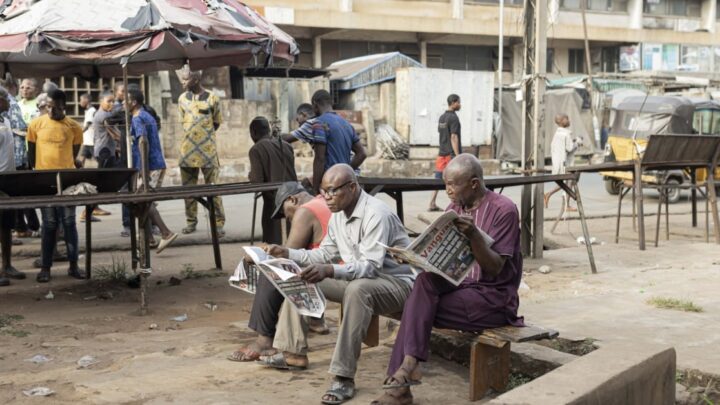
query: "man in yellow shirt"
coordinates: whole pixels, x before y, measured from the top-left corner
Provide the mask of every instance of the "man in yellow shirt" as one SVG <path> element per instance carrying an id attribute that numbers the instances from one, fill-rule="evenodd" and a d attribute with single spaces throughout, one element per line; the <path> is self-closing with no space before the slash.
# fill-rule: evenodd
<path id="1" fill-rule="evenodd" d="M 82 142 L 83 134 L 82 127 L 76 122 L 65 115 L 66 95 L 62 90 L 54 90 L 48 94 L 49 100 L 47 107 L 49 113 L 34 120 L 29 124 L 27 137 L 28 143 L 28 158 L 30 166 L 37 170 L 70 169 L 76 168 L 75 157 L 78 153 Z M 52 266 L 53 254 L 57 239 L 57 229 L 60 222 L 64 229 L 64 234 L 69 264 L 68 275 L 74 278 L 81 279 L 85 278 L 78 266 L 78 235 L 77 231 L 74 206 L 66 207 L 41 208 L 42 215 L 41 270 L 35 279 L 39 282 L 50 282 L 50 270 Z"/>
<path id="2" fill-rule="evenodd" d="M 182 186 L 198 184 L 199 171 L 202 171 L 206 184 L 216 184 L 219 179 L 219 162 L 216 143 L 216 132 L 222 122 L 222 117 L 219 98 L 202 87 L 201 82 L 202 73 L 198 71 L 191 71 L 187 66 L 178 73 L 185 92 L 179 98 L 178 103 L 180 119 L 183 127 L 183 136 L 180 147 L 180 157 L 179 162 Z M 186 234 L 195 232 L 197 224 L 197 201 L 193 199 L 185 200 L 187 226 L 181 231 Z M 225 218 L 223 206 L 220 197 L 213 197 L 216 221 L 219 236 L 225 236 L 224 228 Z"/>

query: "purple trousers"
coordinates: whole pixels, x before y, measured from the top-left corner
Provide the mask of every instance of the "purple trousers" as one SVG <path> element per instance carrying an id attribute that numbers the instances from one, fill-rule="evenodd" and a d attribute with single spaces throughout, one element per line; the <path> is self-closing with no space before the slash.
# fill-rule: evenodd
<path id="1" fill-rule="evenodd" d="M 405 304 L 399 331 L 393 349 L 388 369 L 388 376 L 393 375 L 400 367 L 406 355 L 410 355 L 421 361 L 427 361 L 432 327 L 473 332 L 506 325 L 511 322 L 505 309 L 497 305 L 498 299 L 497 292 L 480 285 L 466 284 L 455 287 L 437 274 L 426 272 L 420 274 L 415 281 L 413 289 Z"/>

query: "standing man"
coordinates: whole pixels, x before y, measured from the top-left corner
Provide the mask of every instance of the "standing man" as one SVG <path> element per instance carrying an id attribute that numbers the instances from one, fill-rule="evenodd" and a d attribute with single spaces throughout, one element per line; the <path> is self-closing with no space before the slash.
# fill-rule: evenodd
<path id="1" fill-rule="evenodd" d="M 260 183 L 298 181 L 294 165 L 294 156 L 293 149 L 287 142 L 272 138 L 270 125 L 265 117 L 255 117 L 250 125 L 250 135 L 255 144 L 249 151 L 250 166 L 249 181 L 253 183 Z M 263 243 L 282 244 L 282 234 L 281 221 L 273 218 L 275 191 L 263 192 L 263 207 L 261 220 L 263 233 Z"/>
<path id="2" fill-rule="evenodd" d="M 319 192 L 320 184 L 326 171 L 331 167 L 337 164 L 348 164 L 356 171 L 367 157 L 366 151 L 352 126 L 344 119 L 335 113 L 332 109 L 332 97 L 326 90 L 317 90 L 312 97 L 312 104 L 316 117 L 307 122 L 311 122 L 312 132 L 303 131 L 304 126 L 293 132 L 293 136 L 313 145 L 314 153 L 312 186 L 315 194 Z"/>
<path id="3" fill-rule="evenodd" d="M 38 81 L 33 78 L 22 79 L 19 92 L 20 98 L 18 102 L 22 112 L 24 121 L 29 124 L 32 120 L 40 114 L 37 107 L 37 99 L 39 87 Z"/>
<path id="4" fill-rule="evenodd" d="M 435 174 L 435 179 L 443 179 L 442 175 L 445 168 L 454 157 L 459 155 L 462 149 L 461 134 L 461 124 L 456 112 L 461 109 L 460 97 L 456 94 L 452 94 L 447 97 L 448 110 L 440 117 L 438 126 L 439 138 L 439 152 L 435 162 L 436 169 Z M 435 202 L 439 191 L 435 190 L 432 195 L 429 206 L 429 211 L 441 211 Z"/>
<path id="5" fill-rule="evenodd" d="M 565 174 L 567 166 L 572 166 L 574 159 L 576 150 L 582 143 L 581 138 L 574 138 L 570 128 L 570 124 L 569 117 L 565 114 L 561 113 L 556 115 L 555 122 L 558 127 L 553 137 L 551 144 L 552 174 Z M 545 208 L 548 208 L 549 200 L 553 194 L 562 189 L 558 186 L 544 195 L 544 200 Z M 570 211 L 576 211 L 577 209 L 570 206 L 570 198 L 565 198 L 565 210 Z"/>
<path id="6" fill-rule="evenodd" d="M 99 108 L 93 118 L 92 126 L 93 134 L 93 154 L 97 162 L 99 168 L 114 168 L 118 166 L 116 154 L 117 145 L 120 141 L 120 136 L 117 131 L 113 131 L 107 121 L 113 115 L 114 103 L 114 97 L 113 93 L 109 91 L 105 91 L 100 95 L 99 102 Z"/>
<path id="7" fill-rule="evenodd" d="M 80 160 L 84 168 L 86 160 L 93 158 L 94 132 L 92 128 L 93 118 L 97 110 L 91 103 L 91 96 L 88 92 L 80 95 L 79 106 L 84 109 L 83 130 L 83 143 L 80 155 Z"/>
<path id="8" fill-rule="evenodd" d="M 428 360 L 431 333 L 433 327 L 472 332 L 508 325 L 523 326 L 523 318 L 517 315 L 519 304 L 518 289 L 521 281 L 523 260 L 520 245 L 519 213 L 516 206 L 510 199 L 485 188 L 482 167 L 478 159 L 470 154 L 462 154 L 452 160 L 443 174 L 447 194 L 452 202 L 445 211 L 453 211 L 461 216 L 455 220 L 455 225 L 468 239 L 474 259 L 470 272 L 459 286 L 454 286 L 442 277 L 430 272 L 420 273 L 406 302 L 383 386 L 386 393 L 371 405 L 406 404 L 413 403 L 409 386 L 421 383 L 420 363 Z"/>
<path id="9" fill-rule="evenodd" d="M 15 212 L 11 210 L 4 210 L 0 212 L 0 248 L 2 251 L 2 267 L 0 270 L 0 286 L 6 286 L 10 284 L 10 279 L 23 279 L 26 277 L 25 273 L 18 271 L 11 265 L 12 233 L 12 229 L 14 226 Z M 6 113 L 10 108 L 10 96 L 7 90 L 1 87 L 0 88 L 0 172 L 10 172 L 16 170 L 15 155 L 15 146 L 14 137 L 9 120 L 5 117 Z"/>
<path id="10" fill-rule="evenodd" d="M 49 100 L 48 104 L 49 114 L 32 121 L 28 129 L 28 156 L 30 165 L 37 170 L 70 169 L 76 168 L 75 159 L 79 151 L 83 136 L 82 127 L 72 119 L 65 115 L 66 95 L 62 90 L 54 90 L 48 94 Z M 81 273 L 77 263 L 78 257 L 78 235 L 76 225 L 74 206 L 42 208 L 42 267 L 36 278 L 38 282 L 49 282 L 51 278 L 50 274 L 57 237 L 57 227 L 62 223 L 69 262 L 68 275 L 77 279 L 84 279 L 85 275 Z"/>
<path id="11" fill-rule="evenodd" d="M 179 76 L 185 92 L 179 98 L 178 103 L 180 119 L 184 133 L 180 148 L 180 157 L 179 164 L 181 172 L 181 181 L 183 186 L 197 184 L 200 170 L 207 184 L 216 184 L 219 179 L 219 161 L 216 142 L 216 132 L 222 122 L 222 117 L 219 98 L 202 87 L 201 83 L 202 71 L 191 71 L 187 65 L 180 71 Z M 193 199 L 186 199 L 185 206 L 187 226 L 181 231 L 185 234 L 195 233 L 197 226 L 197 201 Z M 222 238 L 225 234 L 224 228 L 225 218 L 221 197 L 213 197 L 218 235 Z"/>

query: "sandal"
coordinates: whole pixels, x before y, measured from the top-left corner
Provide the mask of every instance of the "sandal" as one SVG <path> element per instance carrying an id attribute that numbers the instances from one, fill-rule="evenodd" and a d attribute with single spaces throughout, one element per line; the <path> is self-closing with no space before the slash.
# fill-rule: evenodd
<path id="1" fill-rule="evenodd" d="M 182 229 L 182 233 L 185 234 L 190 234 L 195 232 L 196 230 L 196 225 L 187 225 L 186 227 Z"/>
<path id="2" fill-rule="evenodd" d="M 398 377 L 392 376 L 388 376 L 384 381 L 382 387 L 384 389 L 393 389 L 400 388 L 409 387 L 422 384 L 421 383 L 420 379 L 412 379 L 412 372 L 402 367 L 398 370 L 403 370 L 408 375 L 402 375 Z M 391 384 L 394 380 L 397 384 Z"/>
<path id="3" fill-rule="evenodd" d="M 288 364 L 283 353 L 274 353 L 276 354 L 266 356 L 262 355 L 259 358 L 256 362 L 257 363 L 267 367 L 283 370 L 303 370 L 307 369 L 307 365 L 305 366 L 297 366 Z"/>
<path id="4" fill-rule="evenodd" d="M 433 207 L 428 208 L 428 212 L 438 212 L 442 210 L 439 207 L 435 206 Z"/>
<path id="5" fill-rule="evenodd" d="M 397 392 L 400 395 L 395 395 L 391 392 L 385 392 L 382 396 L 375 400 L 371 402 L 371 405 L 411 405 L 413 402 L 413 398 L 412 394 L 409 389 L 404 389 L 402 393 Z"/>
<path id="6" fill-rule="evenodd" d="M 235 351 L 226 358 L 231 361 L 242 362 L 248 362 L 261 360 L 260 359 L 261 356 L 271 356 L 277 353 L 274 349 L 264 350 L 259 352 L 252 349 L 248 346 L 242 348 Z"/>
<path id="7" fill-rule="evenodd" d="M 335 379 L 331 384 L 330 389 L 323 396 L 331 396 L 336 398 L 335 400 L 331 400 L 321 399 L 321 403 L 328 405 L 338 405 L 343 403 L 351 399 L 355 396 L 355 385 L 353 380 L 341 380 Z"/>

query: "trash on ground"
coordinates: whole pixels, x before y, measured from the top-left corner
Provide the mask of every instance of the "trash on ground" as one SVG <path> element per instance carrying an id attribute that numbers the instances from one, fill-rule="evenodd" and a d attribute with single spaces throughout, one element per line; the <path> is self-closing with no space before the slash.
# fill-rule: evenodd
<path id="1" fill-rule="evenodd" d="M 176 286 L 181 284 L 182 280 L 174 276 L 170 278 L 169 283 L 170 286 Z"/>
<path id="2" fill-rule="evenodd" d="M 589 238 L 591 246 L 592 245 L 597 245 L 601 244 L 595 237 L 591 237 Z M 580 245 L 585 245 L 585 240 L 583 236 L 579 236 L 576 241 Z"/>
<path id="3" fill-rule="evenodd" d="M 149 325 L 149 329 L 152 330 L 154 330 L 158 328 L 158 325 L 156 323 L 152 323 Z"/>
<path id="4" fill-rule="evenodd" d="M 55 392 L 49 388 L 45 387 L 35 387 L 28 390 L 22 390 L 23 394 L 30 397 L 35 396 L 48 396 L 54 394 Z"/>
<path id="5" fill-rule="evenodd" d="M 550 266 L 546 265 L 543 265 L 538 268 L 538 272 L 542 273 L 543 274 L 547 274 L 551 272 L 551 270 Z"/>
<path id="6" fill-rule="evenodd" d="M 54 295 L 52 291 L 51 290 L 48 292 L 49 293 L 45 295 L 45 299 L 49 300 L 53 300 L 54 299 Z"/>
<path id="7" fill-rule="evenodd" d="M 519 286 L 519 291 L 530 291 L 530 288 L 528 284 L 527 284 L 523 281 L 522 280 Z"/>
<path id="8" fill-rule="evenodd" d="M 29 359 L 24 360 L 27 362 L 31 362 L 37 364 L 42 364 L 51 361 L 51 359 L 44 355 L 38 354 Z"/>
<path id="9" fill-rule="evenodd" d="M 178 322 L 183 322 L 188 320 L 188 318 L 187 314 L 185 314 L 171 318 L 171 320 Z"/>
<path id="10" fill-rule="evenodd" d="M 211 311 L 215 311 L 218 307 L 219 306 L 215 303 L 211 301 L 209 301 L 204 304 L 206 308 L 210 309 Z"/>
<path id="11" fill-rule="evenodd" d="M 78 366 L 81 368 L 87 368 L 92 365 L 99 363 L 99 359 L 98 361 L 95 357 L 89 355 L 85 355 L 80 358 L 77 362 Z"/>

